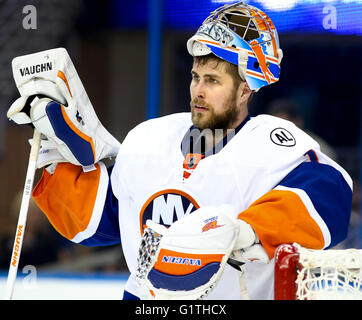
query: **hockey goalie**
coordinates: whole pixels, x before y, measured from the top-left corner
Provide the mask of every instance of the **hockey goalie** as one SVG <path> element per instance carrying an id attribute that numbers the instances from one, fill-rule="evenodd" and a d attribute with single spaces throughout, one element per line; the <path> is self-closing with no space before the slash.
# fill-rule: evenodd
<path id="1" fill-rule="evenodd" d="M 278 81 L 283 53 L 279 46 L 278 34 L 270 18 L 259 9 L 241 2 L 221 7 L 210 14 L 187 43 L 187 49 L 194 59 L 190 70 L 192 77 L 190 84 L 190 112 L 173 114 L 143 122 L 130 131 L 121 144 L 100 123 L 72 62 L 65 49 L 54 49 L 16 58 L 13 62 L 14 76 L 21 97 L 9 108 L 8 117 L 19 124 L 31 124 L 43 135 L 38 162 L 44 173 L 33 191 L 34 199 L 57 231 L 67 239 L 84 246 L 112 245 L 121 242 L 130 275 L 125 287 L 123 299 L 273 299 L 273 268 L 275 249 L 282 243 L 297 243 L 309 249 L 329 249 L 345 239 L 348 228 L 352 197 L 352 180 L 345 170 L 321 151 L 318 143 L 291 122 L 267 115 L 250 116 L 248 106 L 251 96 L 261 89 Z M 26 66 L 39 65 L 47 61 L 52 63 L 52 69 L 42 68 L 34 69 L 35 73 L 21 73 Z M 102 159 L 116 157 L 115 164 L 107 168 Z"/>

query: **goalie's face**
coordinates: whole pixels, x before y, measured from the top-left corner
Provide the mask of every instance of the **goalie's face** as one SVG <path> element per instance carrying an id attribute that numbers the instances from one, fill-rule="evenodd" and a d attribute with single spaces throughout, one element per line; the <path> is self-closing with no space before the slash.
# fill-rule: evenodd
<path id="1" fill-rule="evenodd" d="M 201 129 L 208 128 L 212 130 L 219 129 L 234 129 L 244 120 L 248 113 L 246 104 L 247 98 L 245 92 L 245 82 L 238 81 L 237 84 L 227 69 L 226 64 L 221 60 L 211 59 L 203 63 L 195 61 L 191 71 L 192 79 L 190 87 L 192 121 L 195 126 Z"/>

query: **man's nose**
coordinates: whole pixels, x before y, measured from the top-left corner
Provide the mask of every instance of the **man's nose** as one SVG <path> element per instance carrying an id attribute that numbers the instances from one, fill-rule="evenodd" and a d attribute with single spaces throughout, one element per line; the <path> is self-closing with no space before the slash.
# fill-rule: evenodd
<path id="1" fill-rule="evenodd" d="M 197 86 L 196 91 L 196 96 L 199 98 L 203 99 L 207 96 L 206 95 L 205 87 L 202 81 L 200 81 Z"/>

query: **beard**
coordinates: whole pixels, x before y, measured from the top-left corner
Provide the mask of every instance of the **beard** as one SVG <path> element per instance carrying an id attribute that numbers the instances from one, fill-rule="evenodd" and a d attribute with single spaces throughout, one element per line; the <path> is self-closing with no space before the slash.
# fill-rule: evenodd
<path id="1" fill-rule="evenodd" d="M 207 129 L 207 128 L 212 130 L 221 129 L 224 131 L 231 128 L 231 125 L 236 121 L 239 111 L 237 107 L 236 100 L 236 90 L 233 91 L 223 105 L 223 112 L 219 114 L 215 113 L 215 110 L 213 106 L 196 97 L 190 103 L 191 109 L 192 121 L 195 126 L 200 129 Z M 205 112 L 196 112 L 194 105 L 198 105 L 209 109 Z"/>

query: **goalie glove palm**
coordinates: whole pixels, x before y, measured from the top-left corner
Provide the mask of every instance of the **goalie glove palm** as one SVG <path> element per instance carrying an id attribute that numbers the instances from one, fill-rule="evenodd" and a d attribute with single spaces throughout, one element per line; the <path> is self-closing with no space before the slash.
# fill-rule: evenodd
<path id="1" fill-rule="evenodd" d="M 87 166 L 97 162 L 101 159 L 117 155 L 120 144 L 101 124 L 96 114 L 73 64 L 66 50 L 62 48 L 58 48 L 15 58 L 12 63 L 14 78 L 20 93 L 21 97 L 15 101 L 8 111 L 7 117 L 19 124 L 31 123 L 45 136 L 55 144 L 62 157 L 73 164 Z M 30 112 L 25 110 L 30 106 Z M 37 98 L 44 96 L 48 98 Z"/>
<path id="2" fill-rule="evenodd" d="M 148 220 L 144 240 L 141 246 L 138 262 L 138 268 L 136 276 L 140 285 L 141 297 L 150 298 L 149 293 L 151 291 L 156 299 L 200 299 L 207 295 L 220 278 L 228 258 L 233 250 L 241 245 L 236 243 L 240 240 L 239 232 L 241 230 L 237 218 L 231 213 L 232 208 L 228 206 L 222 206 L 218 208 L 204 207 L 177 221 L 167 228 Z M 256 239 L 250 226 L 246 224 L 246 233 L 243 245 L 248 246 L 252 245 Z M 160 237 L 157 251 L 147 254 L 151 241 L 150 232 L 156 237 Z M 143 263 L 148 255 L 149 259 L 147 264 Z"/>

